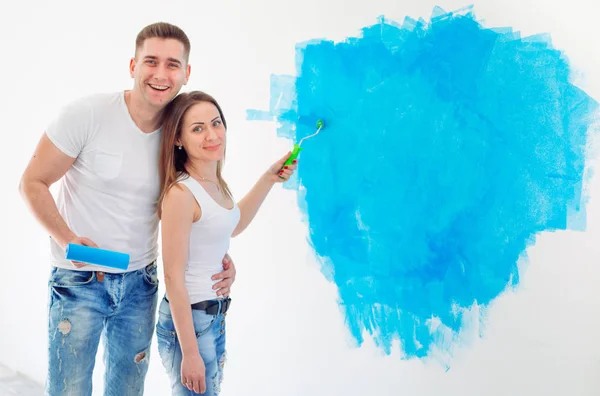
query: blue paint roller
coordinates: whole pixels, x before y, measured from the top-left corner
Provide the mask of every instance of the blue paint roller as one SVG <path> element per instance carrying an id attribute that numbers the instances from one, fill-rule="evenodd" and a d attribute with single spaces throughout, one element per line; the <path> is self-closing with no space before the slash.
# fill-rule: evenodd
<path id="1" fill-rule="evenodd" d="M 93 264 L 125 270 L 128 268 L 130 258 L 129 254 L 87 246 L 76 244 L 68 244 L 66 248 L 65 257 L 66 259 L 84 263 Z"/>

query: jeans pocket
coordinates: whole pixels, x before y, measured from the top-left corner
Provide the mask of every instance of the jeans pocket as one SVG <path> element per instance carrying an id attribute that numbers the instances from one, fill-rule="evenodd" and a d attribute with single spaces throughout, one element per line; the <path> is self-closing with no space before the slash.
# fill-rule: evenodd
<path id="1" fill-rule="evenodd" d="M 153 286 L 158 286 L 159 282 L 157 274 L 157 266 L 156 262 L 152 262 L 154 263 L 150 264 L 144 268 L 143 273 L 144 279 L 148 285 Z"/>
<path id="2" fill-rule="evenodd" d="M 210 315 L 203 311 L 197 310 L 193 310 L 193 318 L 194 326 L 197 338 L 207 333 L 215 322 L 217 317 L 216 315 Z"/>
<path id="3" fill-rule="evenodd" d="M 52 275 L 51 274 L 50 283 L 52 286 L 65 288 L 66 287 L 76 287 L 83 286 L 87 285 L 93 281 L 95 277 L 95 273 L 92 271 L 81 271 L 71 270 L 60 268 L 56 268 Z"/>
<path id="4" fill-rule="evenodd" d="M 174 356 L 177 344 L 177 339 L 175 331 L 164 328 L 159 321 L 156 326 L 157 341 L 157 345 L 160 358 L 164 367 L 169 373 L 172 371 L 174 362 Z"/>
<path id="5" fill-rule="evenodd" d="M 157 266 L 155 261 L 141 270 L 141 276 L 143 280 L 143 287 L 141 288 L 142 294 L 147 296 L 155 294 L 158 290 L 159 282 L 157 274 Z"/>

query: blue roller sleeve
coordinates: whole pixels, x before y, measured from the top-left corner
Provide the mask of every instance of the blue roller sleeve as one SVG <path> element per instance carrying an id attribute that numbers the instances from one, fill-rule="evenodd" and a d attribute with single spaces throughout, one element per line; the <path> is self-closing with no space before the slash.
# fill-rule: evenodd
<path id="1" fill-rule="evenodd" d="M 128 268 L 130 258 L 129 254 L 122 253 L 98 248 L 74 244 L 68 244 L 66 248 L 65 257 L 66 259 L 79 262 L 104 266 L 125 270 Z"/>

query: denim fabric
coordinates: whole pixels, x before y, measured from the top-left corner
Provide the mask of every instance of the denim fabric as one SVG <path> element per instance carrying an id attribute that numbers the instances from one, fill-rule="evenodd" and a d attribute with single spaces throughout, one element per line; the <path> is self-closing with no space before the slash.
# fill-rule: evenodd
<path id="1" fill-rule="evenodd" d="M 102 334 L 105 349 L 104 360 L 106 368 L 104 379 L 104 396 L 142 395 L 150 356 L 150 347 L 153 335 L 157 302 L 158 281 L 155 262 L 137 271 L 118 274 L 63 269 L 53 267 L 49 283 L 49 326 L 48 375 L 46 383 L 46 395 L 72 395 L 83 396 L 92 394 L 92 377 L 98 345 Z"/>
<path id="2" fill-rule="evenodd" d="M 226 337 L 225 326 L 225 314 L 209 315 L 204 311 L 192 310 L 193 319 L 199 350 L 205 366 L 206 389 L 205 396 L 218 396 L 220 392 L 220 387 L 223 377 L 223 370 L 226 358 L 225 341 Z M 158 320 L 156 326 L 158 349 L 162 362 L 170 379 L 173 396 L 196 395 L 195 391 L 191 391 L 181 383 L 181 374 L 182 352 L 179 344 L 170 310 L 169 303 L 163 298 L 160 303 Z"/>

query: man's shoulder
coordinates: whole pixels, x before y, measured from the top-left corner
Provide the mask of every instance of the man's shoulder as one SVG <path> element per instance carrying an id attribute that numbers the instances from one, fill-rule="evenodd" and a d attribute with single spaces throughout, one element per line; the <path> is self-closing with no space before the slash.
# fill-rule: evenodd
<path id="1" fill-rule="evenodd" d="M 112 105 L 118 104 L 122 94 L 122 92 L 102 92 L 98 93 L 94 93 L 81 96 L 69 102 L 66 106 L 73 107 L 86 107 L 90 108 L 105 107 L 114 106 Z"/>
<path id="2" fill-rule="evenodd" d="M 58 119 L 64 122 L 76 122 L 74 123 L 88 122 L 99 117 L 102 118 L 113 113 L 119 109 L 120 101 L 122 98 L 118 92 L 106 92 L 102 93 L 96 93 L 84 95 L 71 100 L 62 105 L 59 112 Z"/>

